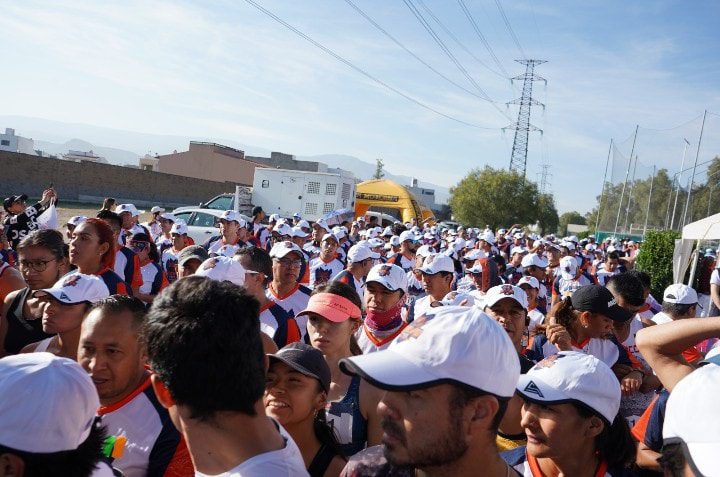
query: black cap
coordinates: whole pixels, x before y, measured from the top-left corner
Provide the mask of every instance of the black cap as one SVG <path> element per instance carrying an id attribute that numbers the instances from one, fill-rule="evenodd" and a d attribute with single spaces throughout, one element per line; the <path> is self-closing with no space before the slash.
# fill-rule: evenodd
<path id="1" fill-rule="evenodd" d="M 9 212 L 9 209 L 13 204 L 14 203 L 18 201 L 25 201 L 29 198 L 26 194 L 22 194 L 18 196 L 13 195 L 9 197 L 4 200 L 4 208 L 6 212 Z"/>
<path id="2" fill-rule="evenodd" d="M 317 349 L 304 343 L 296 342 L 288 345 L 279 350 L 277 353 L 268 355 L 270 361 L 276 360 L 282 362 L 291 368 L 307 376 L 317 379 L 325 391 L 329 392 L 331 377 L 331 373 L 328 365 L 322 353 Z"/>
<path id="3" fill-rule="evenodd" d="M 195 259 L 203 262 L 209 258 L 208 251 L 203 247 L 199 245 L 192 245 L 184 248 L 179 252 L 177 257 L 178 261 L 178 265 L 183 266 L 188 260 Z"/>
<path id="4" fill-rule="evenodd" d="M 580 288 L 574 292 L 571 298 L 571 302 L 574 309 L 581 311 L 588 311 L 606 316 L 612 320 L 618 322 L 625 322 L 632 318 L 632 314 L 628 311 L 618 305 L 616 299 L 608 289 L 599 285 L 588 285 Z"/>

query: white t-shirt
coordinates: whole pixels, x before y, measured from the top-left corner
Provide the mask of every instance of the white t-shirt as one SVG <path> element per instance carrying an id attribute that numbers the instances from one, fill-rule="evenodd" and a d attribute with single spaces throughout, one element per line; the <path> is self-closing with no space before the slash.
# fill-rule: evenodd
<path id="1" fill-rule="evenodd" d="M 652 317 L 652 321 L 658 325 L 672 322 L 673 320 L 669 315 L 663 312 L 659 312 Z"/>
<path id="2" fill-rule="evenodd" d="M 710 284 L 713 285 L 720 285 L 720 273 L 718 269 L 717 268 L 713 270 L 713 271 L 710 278 Z"/>
<path id="3" fill-rule="evenodd" d="M 536 307 L 528 312 L 528 316 L 530 321 L 528 328 L 528 332 L 532 332 L 536 329 L 538 325 L 543 324 L 545 317 Z"/>
<path id="4" fill-rule="evenodd" d="M 285 447 L 280 450 L 263 453 L 255 456 L 247 460 L 230 470 L 221 474 L 218 474 L 214 477 L 304 477 L 308 475 L 302 456 L 296 444 L 284 428 L 278 424 L 276 424 L 281 435 L 285 441 Z M 195 477 L 212 477 L 197 471 L 195 473 Z"/>

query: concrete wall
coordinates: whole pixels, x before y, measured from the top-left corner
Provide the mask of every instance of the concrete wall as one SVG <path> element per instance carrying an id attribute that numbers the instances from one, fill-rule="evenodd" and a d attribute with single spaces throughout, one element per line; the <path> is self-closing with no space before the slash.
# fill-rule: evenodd
<path id="1" fill-rule="evenodd" d="M 158 170 L 163 173 L 196 178 L 220 182 L 229 181 L 245 185 L 252 185 L 255 167 L 259 164 L 244 159 L 242 151 L 239 151 L 213 144 L 191 143 L 188 151 L 158 156 Z"/>
<path id="2" fill-rule="evenodd" d="M 196 205 L 224 192 L 235 192 L 235 183 L 211 181 L 93 162 L 74 162 L 23 154 L 0 151 L 0 199 L 15 194 L 25 193 L 32 197 L 40 197 L 44 189 L 53 183 L 61 200 L 88 202 L 94 202 L 105 197 L 114 197 L 121 202 L 134 202 L 137 206 L 156 205 L 176 206 L 187 205 Z"/>
<path id="3" fill-rule="evenodd" d="M 277 152 L 271 152 L 271 157 L 246 156 L 247 159 L 260 163 L 272 168 L 286 169 L 302 171 L 317 172 L 327 172 L 328 166 L 324 163 L 312 161 L 297 161 L 293 155 Z"/>

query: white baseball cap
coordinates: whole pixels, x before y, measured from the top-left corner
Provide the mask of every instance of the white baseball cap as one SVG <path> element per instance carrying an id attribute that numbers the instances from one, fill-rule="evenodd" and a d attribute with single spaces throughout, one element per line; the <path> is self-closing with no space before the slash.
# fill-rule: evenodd
<path id="1" fill-rule="evenodd" d="M 490 244 L 495 244 L 496 240 L 495 236 L 494 235 L 491 231 L 487 231 L 482 234 L 479 238 L 479 239 L 487 242 Z"/>
<path id="2" fill-rule="evenodd" d="M 292 237 L 293 235 L 293 231 L 292 227 L 285 223 L 278 223 L 274 226 L 273 231 L 277 232 L 280 236 L 288 236 Z"/>
<path id="3" fill-rule="evenodd" d="M 0 445 L 21 451 L 45 454 L 77 449 L 89 436 L 100 404 L 95 386 L 87 373 L 73 360 L 56 356 L 45 352 L 11 355 L 0 360 Z"/>
<path id="4" fill-rule="evenodd" d="M 206 260 L 199 266 L 195 273 L 198 276 L 203 276 L 215 281 L 228 281 L 239 286 L 244 285 L 246 271 L 239 261 L 229 257 L 220 255 Z"/>
<path id="5" fill-rule="evenodd" d="M 303 257 L 303 253 L 299 246 L 291 241 L 285 240 L 276 243 L 271 249 L 269 254 L 271 258 L 283 258 L 291 252 L 295 252 L 298 256 Z"/>
<path id="6" fill-rule="evenodd" d="M 479 263 L 475 263 L 471 268 L 466 269 L 466 273 L 476 274 L 480 274 L 483 272 L 483 268 Z"/>
<path id="7" fill-rule="evenodd" d="M 134 204 L 118 204 L 115 209 L 115 213 L 119 215 L 120 213 L 129 212 L 133 218 L 134 217 L 138 216 L 145 211 L 140 211 L 136 208 Z"/>
<path id="8" fill-rule="evenodd" d="M 174 214 L 167 212 L 160 214 L 160 218 L 174 222 L 178 221 Z"/>
<path id="9" fill-rule="evenodd" d="M 389 226 L 388 226 L 383 229 L 382 236 L 387 237 L 392 236 L 393 234 L 392 228 Z"/>
<path id="10" fill-rule="evenodd" d="M 385 244 L 382 239 L 376 238 L 372 238 L 366 241 L 371 248 L 381 247 L 379 246 L 384 246 Z"/>
<path id="11" fill-rule="evenodd" d="M 378 264 L 371 269 L 366 279 L 365 285 L 366 284 L 373 282 L 379 283 L 389 290 L 392 291 L 401 290 L 406 293 L 408 285 L 406 272 L 399 266 L 392 264 Z"/>
<path id="12" fill-rule="evenodd" d="M 332 239 L 337 243 L 339 243 L 339 239 L 338 238 L 333 232 L 324 234 L 321 240 L 321 242 L 323 242 L 327 240 Z"/>
<path id="13" fill-rule="evenodd" d="M 672 284 L 665 289 L 663 295 L 663 302 L 666 302 L 676 304 L 698 304 L 698 296 L 696 291 L 691 287 L 680 283 L 678 284 Z"/>
<path id="14" fill-rule="evenodd" d="M 309 234 L 303 230 L 301 226 L 297 226 L 292 228 L 292 237 L 306 238 Z"/>
<path id="15" fill-rule="evenodd" d="M 340 369 L 347 374 L 358 375 L 380 389 L 399 391 L 428 388 L 443 383 L 452 382 L 505 398 L 513 397 L 520 370 L 517 353 L 508 336 L 502 327 L 478 308 L 449 306 L 436 309 L 432 320 L 427 321 L 421 328 L 416 328 L 412 336 L 400 342 L 391 344 L 388 349 L 340 360 Z"/>
<path id="16" fill-rule="evenodd" d="M 431 246 L 427 245 L 421 245 L 416 252 L 416 256 L 418 256 L 424 258 L 428 257 L 430 255 L 435 253 L 434 249 Z"/>
<path id="17" fill-rule="evenodd" d="M 310 225 L 307 220 L 302 219 L 297 223 L 297 227 L 304 228 L 311 228 Z"/>
<path id="18" fill-rule="evenodd" d="M 378 253 L 373 251 L 366 243 L 358 243 L 360 244 L 353 245 L 348 251 L 347 255 L 348 263 L 356 263 L 370 258 L 374 259 L 378 259 L 382 256 Z"/>
<path id="19" fill-rule="evenodd" d="M 331 232 L 331 231 L 325 219 L 321 218 L 314 222 L 315 223 L 312 225 L 316 225 L 322 228 L 327 232 Z"/>
<path id="20" fill-rule="evenodd" d="M 33 297 L 39 297 L 49 295 L 61 303 L 67 305 L 74 305 L 84 303 L 92 304 L 110 295 L 109 289 L 101 278 L 93 275 L 88 275 L 80 273 L 73 273 L 73 274 L 63 277 L 50 288 L 37 290 L 33 293 Z"/>
<path id="21" fill-rule="evenodd" d="M 422 265 L 419 269 L 419 271 L 425 274 L 432 275 L 443 272 L 453 273 L 455 269 L 453 259 L 447 255 L 443 254 L 431 254 L 425 258 Z"/>
<path id="22" fill-rule="evenodd" d="M 234 221 L 238 223 L 242 227 L 246 227 L 246 222 L 239 213 L 233 210 L 225 210 L 219 218 L 219 220 Z"/>
<path id="23" fill-rule="evenodd" d="M 220 247 L 216 255 L 221 256 L 229 257 L 233 257 L 237 251 L 240 247 L 237 245 L 233 245 L 227 244 Z"/>
<path id="24" fill-rule="evenodd" d="M 481 258 L 487 258 L 487 254 L 483 251 L 479 249 L 473 249 L 469 251 L 463 256 L 462 260 L 466 261 L 471 260 L 477 260 Z"/>
<path id="25" fill-rule="evenodd" d="M 575 279 L 577 272 L 578 264 L 574 257 L 570 256 L 566 256 L 560 259 L 559 268 L 562 278 L 567 280 L 571 280 Z"/>
<path id="26" fill-rule="evenodd" d="M 465 306 L 470 307 L 475 305 L 475 297 L 469 293 L 454 291 L 450 291 L 440 302 L 444 306 Z"/>
<path id="27" fill-rule="evenodd" d="M 528 306 L 527 295 L 521 288 L 508 284 L 491 287 L 487 292 L 485 296 L 485 307 L 491 307 L 501 300 L 506 298 L 513 299 L 525 309 L 527 310 Z"/>
<path id="28" fill-rule="evenodd" d="M 398 236 L 392 236 L 389 241 L 389 244 L 393 246 L 399 246 L 401 242 L 400 237 Z"/>
<path id="29" fill-rule="evenodd" d="M 518 246 L 511 248 L 510 256 L 511 256 L 517 253 L 522 254 L 528 253 L 528 251 L 523 247 L 516 247 Z"/>
<path id="30" fill-rule="evenodd" d="M 529 371 L 520 377 L 517 383 L 517 390 L 526 400 L 544 405 L 560 404 L 570 402 L 576 402 L 588 407 L 606 420 L 608 425 L 613 422 L 620 408 L 621 393 L 615 373 L 604 363 L 591 355 L 574 351 L 562 351 L 539 362 Z"/>
<path id="31" fill-rule="evenodd" d="M 409 230 L 406 230 L 400 234 L 399 239 L 400 243 L 407 241 L 414 241 L 418 239 L 414 232 Z"/>
<path id="32" fill-rule="evenodd" d="M 188 229 L 187 225 L 184 220 L 177 220 L 172 226 L 170 233 L 173 234 L 185 235 L 188 233 Z"/>
<path id="33" fill-rule="evenodd" d="M 280 218 L 279 214 L 271 214 L 268 219 L 269 222 L 277 222 L 281 219 Z"/>
<path id="34" fill-rule="evenodd" d="M 717 417 L 720 413 L 720 401 L 717 397 L 720 393 L 720 364 L 707 364 L 695 370 L 676 384 L 667 402 L 663 427 L 663 437 L 665 445 L 682 441 L 687 448 L 693 463 L 702 476 L 717 476 L 718 464 L 718 455 L 720 455 L 720 427 L 713 423 L 717 423 Z"/>
<path id="35" fill-rule="evenodd" d="M 84 216 L 73 216 L 67 221 L 66 225 L 78 226 L 80 224 L 86 221 L 88 217 Z"/>
<path id="36" fill-rule="evenodd" d="M 154 214 L 155 213 L 161 213 L 165 212 L 166 209 L 163 208 L 158 206 L 153 206 L 150 212 Z"/>
<path id="37" fill-rule="evenodd" d="M 530 276 L 524 276 L 518 281 L 517 286 L 519 287 L 524 284 L 531 286 L 531 287 L 539 290 L 540 286 L 539 282 L 536 277 Z"/>
<path id="38" fill-rule="evenodd" d="M 521 264 L 522 267 L 525 268 L 533 266 L 540 268 L 545 268 L 548 266 L 548 262 L 539 255 L 535 253 L 531 253 L 523 257 Z"/>

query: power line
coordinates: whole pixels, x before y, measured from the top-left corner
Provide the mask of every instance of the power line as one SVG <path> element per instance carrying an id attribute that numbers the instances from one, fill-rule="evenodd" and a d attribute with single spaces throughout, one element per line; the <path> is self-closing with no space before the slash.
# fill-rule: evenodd
<path id="1" fill-rule="evenodd" d="M 351 0 L 344 0 L 349 5 L 360 15 L 364 18 L 387 37 L 394 43 L 436 74 L 453 85 L 471 95 L 479 99 L 487 101 L 486 97 L 481 96 L 459 84 L 445 75 L 429 64 L 408 48 L 387 31 L 365 12 L 361 9 Z"/>
<path id="2" fill-rule="evenodd" d="M 518 39 L 515 33 L 512 28 L 503 8 L 499 0 L 495 0 L 495 3 L 511 36 L 518 49 L 522 55 L 523 59 L 527 59 L 527 56 L 522 48 Z"/>
<path id="3" fill-rule="evenodd" d="M 483 95 L 487 98 L 486 100 L 491 103 L 496 110 L 507 119 L 512 120 L 503 110 L 498 107 L 495 101 L 490 98 L 490 97 L 469 74 L 462 64 L 457 59 L 447 47 L 437 34 L 432 28 L 422 14 L 412 2 L 412 0 L 402 0 L 418 21 L 438 45 L 441 49 L 475 88 Z"/>
<path id="4" fill-rule="evenodd" d="M 490 54 L 493 59 L 495 63 L 506 78 L 510 76 L 508 72 L 504 68 L 488 42 L 480 30 L 474 18 L 465 4 L 463 0 L 457 0 L 462 9 L 465 15 L 473 27 L 474 30 L 481 41 Z"/>
<path id="5" fill-rule="evenodd" d="M 478 63 L 489 71 L 502 78 L 507 79 L 507 75 L 503 76 L 502 73 L 497 72 L 484 62 L 481 60 L 468 48 L 446 27 L 432 11 L 429 7 L 428 8 L 422 0 L 415 0 L 440 27 L 454 42 Z"/>
<path id="6" fill-rule="evenodd" d="M 413 103 L 421 107 L 445 118 L 467 126 L 480 129 L 493 130 L 500 129 L 495 127 L 487 127 L 465 121 L 440 111 L 403 92 L 379 79 L 323 45 L 289 24 L 273 13 L 263 7 L 253 0 L 244 0 L 249 4 L 293 32 L 313 45 L 367 78 L 400 96 Z"/>

